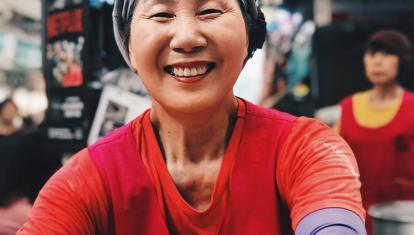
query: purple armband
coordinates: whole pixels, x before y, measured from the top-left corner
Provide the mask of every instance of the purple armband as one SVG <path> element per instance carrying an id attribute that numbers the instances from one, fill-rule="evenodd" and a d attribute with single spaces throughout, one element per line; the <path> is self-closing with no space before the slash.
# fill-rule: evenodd
<path id="1" fill-rule="evenodd" d="M 304 217 L 297 225 L 295 235 L 322 235 L 326 234 L 351 235 L 366 235 L 366 232 L 364 224 L 361 218 L 353 212 L 345 209 L 339 208 L 326 208 L 311 213 Z"/>

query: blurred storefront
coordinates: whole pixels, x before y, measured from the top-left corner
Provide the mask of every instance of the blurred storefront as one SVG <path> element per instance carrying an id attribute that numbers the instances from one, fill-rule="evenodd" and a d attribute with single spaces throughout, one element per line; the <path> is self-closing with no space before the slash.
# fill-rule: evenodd
<path id="1" fill-rule="evenodd" d="M 40 1 L 26 1 L 4 0 L 0 6 L 0 101 L 11 96 L 18 106 L 21 117 L 33 121 L 32 125 L 36 126 L 42 121 L 47 105 L 47 100 L 45 94 L 45 85 L 43 76 L 41 72 L 42 61 L 41 46 L 41 6 Z"/>
<path id="2" fill-rule="evenodd" d="M 336 105 L 342 98 L 355 92 L 367 89 L 369 85 L 365 77 L 362 60 L 366 41 L 372 33 L 380 29 L 392 29 L 402 31 L 413 41 L 414 1 L 410 0 L 391 1 L 343 0 L 319 0 L 309 1 L 303 0 L 267 1 L 261 1 L 268 22 L 268 39 L 264 50 L 263 81 L 260 104 L 299 115 L 313 116 L 315 111 L 322 107 Z M 336 108 L 326 110 L 328 115 L 333 117 L 328 122 L 333 121 L 338 114 Z M 414 86 L 414 79 L 407 79 L 403 85 L 412 90 Z M 408 78 L 414 77 L 412 68 L 404 75 Z"/>

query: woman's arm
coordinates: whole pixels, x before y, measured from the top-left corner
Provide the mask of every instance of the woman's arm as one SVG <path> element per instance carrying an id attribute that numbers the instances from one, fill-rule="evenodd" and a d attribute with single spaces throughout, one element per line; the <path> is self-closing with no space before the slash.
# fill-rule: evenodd
<path id="1" fill-rule="evenodd" d="M 43 188 L 35 202 L 27 223 L 19 230 L 17 234 L 106 234 L 108 231 L 108 204 L 103 185 L 98 172 L 90 158 L 88 151 L 84 149 L 76 155 L 54 175 L 50 179 Z"/>
<path id="2" fill-rule="evenodd" d="M 301 220 L 317 211 L 329 208 L 340 208 L 346 211 L 350 211 L 356 215 L 363 221 L 365 217 L 365 212 L 362 206 L 360 191 L 361 184 L 359 180 L 359 174 L 355 158 L 351 150 L 344 140 L 339 136 L 330 128 L 312 119 L 306 118 L 298 118 L 295 123 L 281 151 L 277 166 L 277 180 L 279 189 L 282 197 L 288 205 L 291 211 L 292 226 L 295 230 Z M 326 220 L 319 224 L 321 226 L 326 226 L 325 230 L 335 228 L 332 224 L 328 226 L 331 222 L 340 224 L 344 222 L 336 217 L 331 217 L 337 219 L 333 221 Z"/>

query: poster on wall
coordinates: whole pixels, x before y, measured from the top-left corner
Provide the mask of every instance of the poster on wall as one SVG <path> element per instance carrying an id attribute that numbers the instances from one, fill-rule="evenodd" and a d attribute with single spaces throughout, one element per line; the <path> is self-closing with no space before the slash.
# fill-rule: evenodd
<path id="1" fill-rule="evenodd" d="M 106 85 L 102 93 L 96 113 L 88 138 L 88 144 L 92 144 L 113 130 L 129 122 L 150 107 L 151 101 L 149 96 L 142 96 L 112 85 Z"/>
<path id="2" fill-rule="evenodd" d="M 46 91 L 49 103 L 49 107 L 46 116 L 45 126 L 48 139 L 57 145 L 61 146 L 68 151 L 76 151 L 73 146 L 84 146 L 87 138 L 87 131 L 89 130 L 88 109 L 88 95 L 85 85 L 85 65 L 86 58 L 84 58 L 86 41 L 85 33 L 84 20 L 87 7 L 84 0 L 43 0 L 43 22 L 44 26 L 43 37 L 43 70 L 46 82 Z"/>
<path id="3" fill-rule="evenodd" d="M 84 31 L 83 18 L 84 8 L 81 0 L 63 1 L 56 0 L 52 1 L 48 1 L 46 12 L 46 18 L 45 47 L 45 71 L 48 87 L 78 87 L 84 85 L 83 70 L 83 64 L 82 51 L 84 48 L 85 37 L 84 39 Z"/>

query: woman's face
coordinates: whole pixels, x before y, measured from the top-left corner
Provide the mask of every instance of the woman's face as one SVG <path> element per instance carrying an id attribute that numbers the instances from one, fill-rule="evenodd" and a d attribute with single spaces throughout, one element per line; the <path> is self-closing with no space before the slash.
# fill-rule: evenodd
<path id="1" fill-rule="evenodd" d="M 13 103 L 9 102 L 5 104 L 4 104 L 3 108 L 0 112 L 0 117 L 1 121 L 8 124 L 12 123 L 15 118 L 16 118 L 18 114 L 18 110 L 16 108 Z"/>
<path id="2" fill-rule="evenodd" d="M 155 101 L 157 103 L 168 109 L 188 113 L 201 111 L 207 108 L 213 108 L 232 97 L 232 88 L 243 66 L 243 62 L 247 55 L 247 49 L 248 45 L 246 27 L 237 0 L 140 0 L 136 6 L 131 25 L 131 33 L 129 49 L 132 68 L 137 70 L 144 84 Z"/>
<path id="3" fill-rule="evenodd" d="M 390 84 L 395 82 L 398 75 L 399 65 L 399 56 L 392 54 L 388 54 L 384 52 L 373 52 L 375 53 L 366 52 L 364 58 L 364 62 L 366 75 L 371 83 L 375 85 L 383 85 Z"/>

